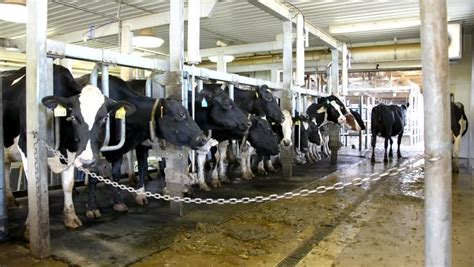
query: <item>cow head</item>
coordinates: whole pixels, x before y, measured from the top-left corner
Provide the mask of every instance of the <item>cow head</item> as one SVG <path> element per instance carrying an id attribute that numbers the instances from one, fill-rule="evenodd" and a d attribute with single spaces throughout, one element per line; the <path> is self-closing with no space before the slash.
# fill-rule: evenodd
<path id="1" fill-rule="evenodd" d="M 314 118 L 309 121 L 308 122 L 308 129 L 307 127 L 308 135 L 308 140 L 312 143 L 319 145 L 321 144 L 321 134 L 318 126 L 315 119 Z"/>
<path id="2" fill-rule="evenodd" d="M 76 167 L 83 167 L 94 168 L 96 162 L 99 158 L 100 149 L 103 144 L 105 136 L 105 125 L 110 113 L 115 117 L 115 112 L 120 108 L 125 108 L 127 116 L 131 114 L 135 111 L 135 107 L 131 104 L 125 101 L 116 102 L 104 96 L 100 90 L 96 87 L 89 85 L 82 89 L 80 94 L 68 98 L 57 96 L 47 96 L 42 99 L 42 103 L 49 109 L 53 109 L 62 107 L 66 120 L 61 123 L 61 127 L 72 127 L 72 131 L 74 136 L 74 141 L 76 145 L 76 158 L 74 162 Z"/>
<path id="3" fill-rule="evenodd" d="M 256 101 L 257 108 L 271 121 L 282 123 L 284 119 L 283 114 L 277 102 L 272 93 L 266 85 L 257 88 L 256 93 L 257 100 Z"/>
<path id="4" fill-rule="evenodd" d="M 211 102 L 210 107 L 210 116 L 213 122 L 217 125 L 222 126 L 229 130 L 245 131 L 247 128 L 247 118 L 244 113 L 234 102 L 223 90 L 219 89 L 213 93 L 212 100 L 207 100 Z"/>
<path id="5" fill-rule="evenodd" d="M 365 125 L 360 115 L 357 111 L 352 111 L 354 110 L 349 109 L 350 113 L 346 114 L 345 113 L 346 123 L 350 130 L 357 131 L 366 130 Z"/>
<path id="6" fill-rule="evenodd" d="M 293 121 L 290 113 L 288 110 L 284 110 L 282 111 L 284 118 L 284 119 L 282 123 L 281 123 L 283 138 L 282 136 L 281 144 L 286 147 L 290 147 L 292 144 L 292 137 Z"/>
<path id="7" fill-rule="evenodd" d="M 254 147 L 258 150 L 260 149 L 268 151 L 273 155 L 275 155 L 279 153 L 278 139 L 277 139 L 276 135 L 272 130 L 270 123 L 266 119 L 257 117 L 255 116 L 250 117 L 251 124 L 248 135 L 248 139 Z"/>
<path id="8" fill-rule="evenodd" d="M 344 115 L 347 112 L 344 105 L 342 103 L 338 98 L 332 95 L 331 96 L 318 99 L 318 103 L 323 104 L 323 107 L 316 112 L 320 113 L 325 112 L 326 114 L 326 120 L 342 125 L 346 123 L 346 119 Z"/>
<path id="9" fill-rule="evenodd" d="M 202 132 L 198 125 L 191 117 L 180 101 L 172 97 L 169 97 L 165 99 L 160 99 L 155 115 L 155 119 L 157 122 L 156 129 L 156 133 L 159 138 L 162 138 L 175 145 L 182 146 L 188 146 L 194 149 L 196 149 L 206 144 L 208 139 Z"/>

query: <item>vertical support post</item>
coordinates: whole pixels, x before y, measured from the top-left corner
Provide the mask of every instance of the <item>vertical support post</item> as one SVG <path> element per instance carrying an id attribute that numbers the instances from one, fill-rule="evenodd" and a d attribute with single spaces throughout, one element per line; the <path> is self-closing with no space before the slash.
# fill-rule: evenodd
<path id="1" fill-rule="evenodd" d="M 120 52 L 124 54 L 132 54 L 133 50 L 133 44 L 132 40 L 133 36 L 133 33 L 130 29 L 130 25 L 126 25 L 121 27 Z M 121 67 L 120 72 L 120 77 L 125 81 L 130 80 L 132 76 L 132 71 L 130 68 L 126 67 Z"/>
<path id="2" fill-rule="evenodd" d="M 332 57 L 331 72 L 331 81 L 330 79 L 332 93 L 338 96 L 340 95 L 339 88 L 339 66 L 338 59 L 339 53 L 338 49 L 332 49 L 331 52 Z"/>
<path id="3" fill-rule="evenodd" d="M 283 88 L 281 98 L 281 105 L 282 109 L 285 109 L 292 113 L 294 109 L 293 104 L 292 77 L 293 68 L 292 57 L 292 49 L 293 41 L 292 34 L 293 26 L 291 21 L 284 21 L 283 24 Z M 281 149 L 280 155 L 282 164 L 282 176 L 290 178 L 292 177 L 293 145 L 288 149 Z"/>
<path id="4" fill-rule="evenodd" d="M 296 85 L 301 86 L 305 86 L 304 75 L 305 68 L 304 55 L 305 57 L 304 50 L 305 41 L 304 43 L 305 36 L 304 31 L 304 19 L 302 14 L 298 14 L 297 17 L 296 46 Z"/>
<path id="5" fill-rule="evenodd" d="M 49 210 L 48 189 L 48 180 L 43 178 L 48 176 L 46 161 L 46 149 L 38 144 L 39 139 L 46 140 L 46 112 L 45 107 L 41 105 L 41 98 L 46 95 L 44 88 L 48 88 L 47 75 L 46 41 L 47 19 L 47 1 L 33 1 L 29 0 L 27 3 L 28 12 L 27 33 L 27 43 L 26 47 L 27 55 L 26 83 L 27 82 L 26 101 L 27 131 L 28 180 L 28 189 L 29 231 L 30 247 L 32 255 L 41 259 L 50 256 Z"/>
<path id="6" fill-rule="evenodd" d="M 225 59 L 225 56 L 223 54 L 219 54 L 217 57 L 217 68 L 216 66 L 217 71 L 222 72 L 227 72 L 227 67 Z"/>
<path id="7" fill-rule="evenodd" d="M 281 82 L 280 79 L 279 74 L 278 76 L 279 71 L 278 73 L 278 68 L 272 67 L 270 71 L 271 71 L 271 81 L 275 83 L 277 83 Z"/>
<path id="8" fill-rule="evenodd" d="M 183 80 L 182 73 L 184 61 L 184 0 L 170 0 L 170 23 L 169 27 L 170 51 L 170 55 L 169 59 L 170 63 L 170 74 L 168 78 L 166 89 L 167 91 L 167 95 L 172 95 L 179 96 L 182 100 L 183 86 Z M 168 143 L 166 148 L 174 148 L 181 157 L 173 157 L 167 160 L 167 168 L 176 172 L 185 174 L 189 171 L 187 169 L 188 149 L 181 147 L 177 147 Z M 168 175 L 166 177 L 166 188 L 171 196 L 182 196 L 186 189 L 179 178 Z M 172 212 L 181 216 L 183 211 L 181 202 L 176 202 L 170 201 L 170 207 Z"/>
<path id="9" fill-rule="evenodd" d="M 428 158 L 438 158 L 434 161 L 425 160 L 425 266 L 451 266 L 451 204 L 452 200 L 451 191 L 451 175 L 452 168 L 451 157 L 450 108 L 448 85 L 449 62 L 448 56 L 447 12 L 445 0 L 420 0 L 421 34 L 421 42 L 424 97 L 424 114 L 425 126 L 424 130 L 425 142 L 425 152 Z"/>
<path id="10" fill-rule="evenodd" d="M 342 77 L 342 94 L 343 96 L 347 96 L 348 92 L 348 51 L 347 46 L 348 45 L 344 44 L 342 46 L 342 69 L 341 73 Z"/>
<path id="11" fill-rule="evenodd" d="M 188 31 L 187 45 L 188 49 L 188 64 L 198 64 L 201 62 L 200 51 L 200 0 L 189 0 L 188 3 L 188 25 L 187 23 Z"/>
<path id="12" fill-rule="evenodd" d="M 234 99 L 234 84 L 232 83 L 228 83 L 229 92 L 229 96 L 233 101 Z"/>
<path id="13" fill-rule="evenodd" d="M 4 241 L 7 237 L 8 233 L 8 219 L 5 194 L 4 159 L 5 161 L 4 154 L 4 133 L 3 128 L 4 130 L 3 123 L 3 94 L 2 79 L 0 76 L 0 242 Z"/>
<path id="14" fill-rule="evenodd" d="M 365 97 L 362 93 L 359 97 L 359 113 L 361 116 L 362 117 L 364 106 L 364 97 Z M 363 130 L 359 131 L 359 151 L 362 151 L 362 146 Z M 367 99 L 366 100 L 367 102 Z"/>

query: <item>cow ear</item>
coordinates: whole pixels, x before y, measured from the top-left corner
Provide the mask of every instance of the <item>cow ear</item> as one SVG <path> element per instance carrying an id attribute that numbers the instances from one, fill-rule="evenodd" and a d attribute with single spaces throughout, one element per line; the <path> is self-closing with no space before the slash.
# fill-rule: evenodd
<path id="1" fill-rule="evenodd" d="M 407 101 L 406 107 L 408 108 L 409 107 L 409 103 Z"/>
<path id="2" fill-rule="evenodd" d="M 61 105 L 65 107 L 69 107 L 70 102 L 68 98 L 66 98 L 58 96 L 45 96 L 47 97 L 43 97 L 41 101 L 43 105 L 47 107 L 49 109 L 54 109 L 59 105 Z"/>
<path id="3" fill-rule="evenodd" d="M 109 98 L 106 102 L 106 107 L 107 111 L 115 116 L 116 113 L 119 109 L 124 108 L 126 112 L 126 116 L 128 116 L 132 114 L 136 111 L 136 107 L 132 104 L 126 101 L 114 101 L 110 99 Z"/>

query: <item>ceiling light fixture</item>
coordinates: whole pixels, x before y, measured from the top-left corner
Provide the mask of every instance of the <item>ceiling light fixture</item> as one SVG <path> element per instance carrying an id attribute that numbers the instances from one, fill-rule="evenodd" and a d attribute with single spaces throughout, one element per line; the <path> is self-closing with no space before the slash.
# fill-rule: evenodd
<path id="1" fill-rule="evenodd" d="M 4 20 L 6 21 L 20 23 L 26 23 L 27 21 L 27 13 L 26 0 L 6 0 L 0 3 L 0 20 Z"/>
<path id="2" fill-rule="evenodd" d="M 230 55 L 224 55 L 224 59 L 225 63 L 227 63 L 232 62 L 235 58 L 234 56 Z M 211 62 L 217 63 L 218 61 L 218 56 L 210 56 L 208 57 Z"/>
<path id="3" fill-rule="evenodd" d="M 384 30 L 402 28 L 419 27 L 421 22 L 420 23 L 420 19 L 404 19 L 406 20 L 401 20 L 381 21 L 365 23 L 353 24 L 333 26 L 329 26 L 329 32 L 333 34 L 347 33 L 360 32 L 374 31 L 379 30 Z"/>
<path id="4" fill-rule="evenodd" d="M 164 42 L 164 40 L 156 36 L 155 32 L 150 28 L 146 28 L 148 29 L 143 29 L 139 31 L 137 35 L 132 37 L 133 46 L 147 48 L 156 48 L 162 46 Z"/>

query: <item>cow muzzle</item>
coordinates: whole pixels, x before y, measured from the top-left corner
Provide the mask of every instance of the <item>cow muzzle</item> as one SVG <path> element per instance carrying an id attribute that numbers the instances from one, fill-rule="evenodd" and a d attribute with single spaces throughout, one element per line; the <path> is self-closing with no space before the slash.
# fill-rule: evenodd
<path id="1" fill-rule="evenodd" d="M 195 143 L 192 148 L 195 149 L 199 147 L 201 147 L 205 145 L 208 141 L 209 139 L 206 135 L 202 134 L 203 135 L 198 136 L 195 141 Z"/>
<path id="2" fill-rule="evenodd" d="M 338 119 L 338 123 L 341 125 L 346 123 L 346 119 L 345 116 L 339 116 Z"/>
<path id="3" fill-rule="evenodd" d="M 292 143 L 291 140 L 287 139 L 283 139 L 282 142 L 282 144 L 286 147 L 290 147 Z"/>

